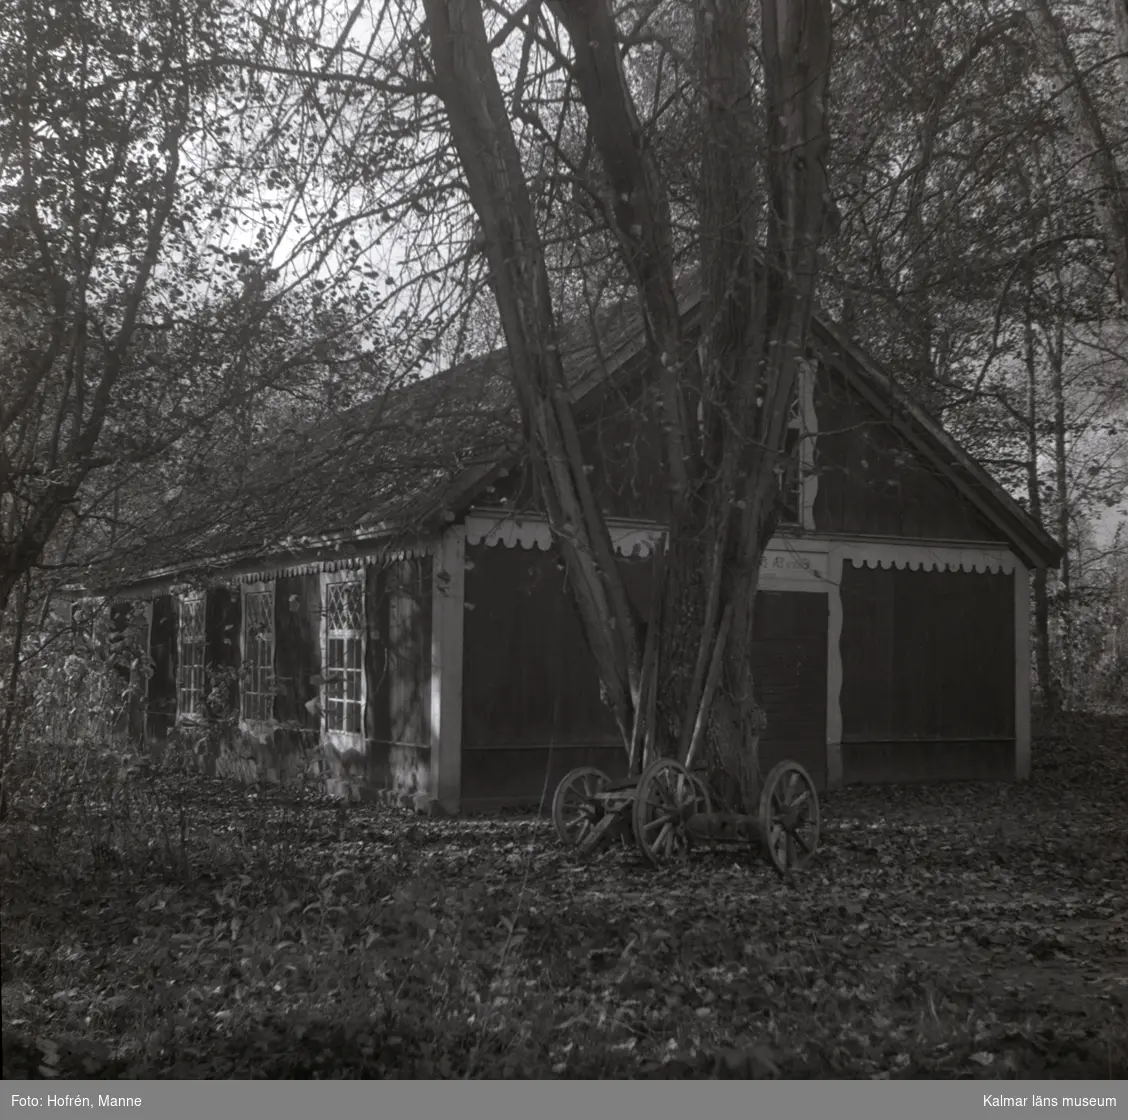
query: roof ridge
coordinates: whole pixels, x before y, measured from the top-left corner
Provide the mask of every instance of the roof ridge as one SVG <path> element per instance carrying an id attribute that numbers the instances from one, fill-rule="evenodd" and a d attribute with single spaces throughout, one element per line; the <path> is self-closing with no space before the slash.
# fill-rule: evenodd
<path id="1" fill-rule="evenodd" d="M 494 474 L 521 454 L 514 450 L 516 401 L 505 348 L 500 346 L 399 386 L 348 409 L 280 433 L 261 448 L 230 493 L 217 495 L 210 509 L 221 507 L 229 523 L 215 522 L 201 534 L 201 503 L 186 495 L 179 511 L 171 513 L 168 524 L 181 527 L 161 542 L 137 550 L 146 560 L 102 567 L 106 580 L 129 581 L 176 564 L 203 566 L 216 557 L 263 547 L 265 540 L 313 538 L 370 524 L 409 523 L 421 531 L 432 517 L 468 507 Z M 876 357 L 843 336 L 831 318 L 819 310 L 813 315 L 814 338 L 822 334 L 826 360 L 846 364 L 879 401 L 897 401 L 913 423 L 919 452 L 931 457 L 1027 559 L 1056 562 L 1057 545 Z M 573 318 L 559 339 L 568 383 L 579 403 L 595 388 L 639 369 L 631 360 L 646 348 L 645 318 L 636 296 L 626 295 L 592 321 Z M 698 269 L 692 269 L 677 280 L 679 309 L 691 332 L 703 297 Z"/>

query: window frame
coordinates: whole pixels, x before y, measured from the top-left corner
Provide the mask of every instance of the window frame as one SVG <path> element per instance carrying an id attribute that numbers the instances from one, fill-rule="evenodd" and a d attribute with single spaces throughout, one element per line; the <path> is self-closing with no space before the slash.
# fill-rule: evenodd
<path id="1" fill-rule="evenodd" d="M 321 578 L 320 646 L 322 683 L 319 689 L 322 740 L 340 751 L 363 749 L 365 740 L 365 719 L 367 707 L 367 674 L 366 670 L 368 615 L 366 568 L 322 571 Z M 349 638 L 359 638 L 359 698 L 355 701 L 344 699 L 343 704 L 357 703 L 359 710 L 359 731 L 330 728 L 329 677 L 329 644 L 332 639 Z M 360 589 L 360 615 L 358 628 L 331 629 L 329 605 L 330 587 L 348 583 L 358 584 Z"/>
<path id="2" fill-rule="evenodd" d="M 239 647 L 240 663 L 239 714 L 241 724 L 249 728 L 269 726 L 274 723 L 274 700 L 276 692 L 275 676 L 277 647 L 276 580 L 242 582 L 240 589 L 240 612 Z M 269 688 L 265 693 L 250 687 L 252 679 L 248 674 L 250 664 L 247 628 L 250 617 L 247 600 L 250 595 L 269 595 L 269 615 L 270 623 L 268 680 Z M 269 696 L 269 716 L 248 716 L 247 702 L 249 697 Z"/>
<path id="3" fill-rule="evenodd" d="M 795 399 L 790 407 L 787 429 L 799 431 L 794 448 L 780 472 L 780 490 L 786 483 L 795 491 L 796 519 L 780 520 L 780 528 L 810 532 L 814 530 L 814 507 L 818 484 L 815 468 L 815 448 L 818 426 L 814 400 L 815 384 L 817 377 L 817 361 L 809 356 L 797 360 Z M 784 479 L 794 471 L 794 477 Z"/>
<path id="4" fill-rule="evenodd" d="M 207 626 L 207 590 L 181 592 L 176 595 L 176 643 L 177 661 L 176 684 L 176 722 L 197 722 L 204 717 L 203 707 L 206 694 Z M 193 634 L 191 646 L 198 645 L 200 651 L 198 665 L 194 660 L 190 665 L 185 657 L 186 643 L 185 610 L 188 606 L 199 608 L 200 624 L 198 637 Z M 193 671 L 198 671 L 198 689 L 185 684 L 185 674 L 197 675 Z M 184 703 L 186 697 L 196 697 L 196 704 L 190 708 Z"/>

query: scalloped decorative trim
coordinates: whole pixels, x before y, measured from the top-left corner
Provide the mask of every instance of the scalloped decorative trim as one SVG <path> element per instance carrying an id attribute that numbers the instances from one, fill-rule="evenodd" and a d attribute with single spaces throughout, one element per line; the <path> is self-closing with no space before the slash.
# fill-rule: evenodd
<path id="1" fill-rule="evenodd" d="M 548 551 L 552 543 L 552 535 L 546 519 L 524 514 L 473 514 L 466 519 L 466 544 L 471 545 L 484 544 L 488 547 L 504 546 L 509 549 L 520 547 L 528 552 L 534 549 Z M 623 556 L 644 559 L 650 556 L 665 533 L 664 527 L 658 524 L 610 519 L 608 523 L 612 544 L 616 552 Z"/>
<path id="2" fill-rule="evenodd" d="M 962 571 L 968 573 L 997 573 L 1012 574 L 1016 569 L 1016 557 L 1006 549 L 892 544 L 850 544 L 841 545 L 842 558 L 856 566 L 888 570 L 892 568 L 929 571 Z"/>

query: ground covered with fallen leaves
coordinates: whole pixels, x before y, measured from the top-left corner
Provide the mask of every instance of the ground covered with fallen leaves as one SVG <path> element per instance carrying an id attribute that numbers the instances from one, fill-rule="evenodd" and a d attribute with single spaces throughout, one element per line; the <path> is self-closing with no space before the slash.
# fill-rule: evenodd
<path id="1" fill-rule="evenodd" d="M 823 846 L 811 867 L 784 882 L 758 857 L 731 850 L 697 851 L 686 864 L 653 871 L 622 844 L 586 862 L 557 842 L 549 823 L 530 815 L 434 820 L 387 808 L 339 807 L 328 801 L 201 781 L 149 789 L 167 818 L 92 846 L 96 827 L 14 809 L 2 826 L 4 1076 L 241 1078 L 444 1077 L 1126 1077 L 1128 1067 L 1128 718 L 1086 717 L 1050 729 L 1036 741 L 1034 781 L 1020 786 L 967 784 L 850 789 L 825 796 Z"/>

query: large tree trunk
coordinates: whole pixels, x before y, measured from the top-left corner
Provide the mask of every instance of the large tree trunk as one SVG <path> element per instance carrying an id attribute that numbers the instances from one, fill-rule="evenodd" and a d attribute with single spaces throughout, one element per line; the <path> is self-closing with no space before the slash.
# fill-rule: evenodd
<path id="1" fill-rule="evenodd" d="M 639 693 L 640 655 L 637 628 L 605 523 L 588 482 L 561 362 L 559 339 L 534 209 L 493 62 L 478 0 L 423 0 L 435 72 L 474 208 L 480 220 L 532 466 L 555 540 L 562 553 L 587 640 L 594 655 L 605 696 L 626 746 L 630 741 Z"/>
<path id="2" fill-rule="evenodd" d="M 763 200 L 755 163 L 759 128 L 750 69 L 749 0 L 699 0 L 696 35 L 702 111 L 701 275 L 703 327 L 697 362 L 670 363 L 679 338 L 677 325 L 664 320 L 672 304 L 667 211 L 620 67 L 607 0 L 560 1 L 556 6 L 576 51 L 577 80 L 614 196 L 623 202 L 612 210 L 626 261 L 637 282 L 648 319 L 664 412 L 673 503 L 656 669 L 661 675 L 655 732 L 662 750 L 687 758 L 703 731 L 705 760 L 746 795 L 762 721 L 754 697 L 750 658 L 752 615 L 761 555 L 776 523 L 775 463 L 783 443 L 799 358 L 805 345 L 825 211 L 826 100 L 830 55 L 830 4 L 781 0 L 760 6 L 768 124 L 766 269 L 757 263 L 757 221 Z M 709 672 L 718 644 L 724 644 L 720 685 L 711 696 Z M 698 403 L 699 429 L 685 431 L 686 402 Z M 685 478 L 678 475 L 684 447 L 695 448 Z"/>
<path id="3" fill-rule="evenodd" d="M 754 796 L 754 752 L 759 730 L 748 646 L 763 538 L 760 529 L 775 506 L 774 453 L 783 441 L 773 443 L 762 422 L 778 407 L 789 408 L 791 386 L 778 384 L 779 376 L 795 375 L 793 365 L 773 368 L 767 347 L 770 331 L 768 304 L 777 305 L 782 294 L 771 289 L 780 279 L 756 263 L 762 190 L 755 162 L 758 125 L 753 104 L 748 0 L 705 0 L 698 9 L 696 34 L 702 110 L 701 207 L 702 311 L 701 367 L 704 480 L 700 491 L 711 545 L 702 605 L 705 621 L 688 699 L 688 714 L 696 719 L 682 727 L 678 748 L 686 755 L 699 748 L 688 735 L 703 735 L 704 760 L 734 805 Z M 771 4 L 761 11 L 767 115 L 783 110 L 782 73 L 771 57 L 774 20 Z M 728 640 L 724 668 L 715 697 L 705 695 L 707 654 L 716 642 Z M 785 218 L 786 199 L 774 195 L 769 201 L 768 231 Z M 685 618 L 670 618 L 667 627 L 668 642 L 676 649 Z M 766 159 L 779 158 L 773 147 L 778 138 L 769 123 Z M 720 632 L 721 619 L 731 618 L 730 629 Z M 776 187 L 769 167 L 765 178 Z"/>
<path id="4" fill-rule="evenodd" d="M 778 523 L 776 464 L 781 453 L 812 309 L 818 248 L 826 213 L 826 104 L 830 58 L 830 6 L 819 3 L 762 3 L 761 16 L 767 127 L 765 265 L 757 264 L 759 202 L 753 160 L 757 121 L 753 111 L 747 0 L 704 0 L 698 13 L 697 36 L 703 107 L 701 224 L 703 295 L 701 355 L 703 476 L 694 492 L 697 510 L 674 525 L 671 608 L 663 620 L 664 694 L 673 699 L 668 723 L 677 725 L 679 752 L 693 754 L 700 731 L 708 729 L 700 745 L 715 781 L 728 787 L 728 801 L 749 811 L 758 786 L 757 745 L 766 721 L 756 699 L 751 664 L 752 622 L 761 556 Z M 710 697 L 707 670 L 715 645 L 727 643 L 717 692 Z M 688 634 L 699 636 L 690 670 Z"/>
<path id="5" fill-rule="evenodd" d="M 645 321 L 650 358 L 649 371 L 658 391 L 658 414 L 669 499 L 669 536 L 665 557 L 660 616 L 649 619 L 649 626 L 658 628 L 656 654 L 648 664 L 647 689 L 656 689 L 653 725 L 644 729 L 649 750 L 671 755 L 682 753 L 695 717 L 696 701 L 716 625 L 715 595 L 712 612 L 706 609 L 710 571 L 717 567 L 711 540 L 710 497 L 702 487 L 701 431 L 689 418 L 701 400 L 700 368 L 685 338 L 676 296 L 670 213 L 665 187 L 646 142 L 621 62 L 618 31 L 607 0 L 559 0 L 551 9 L 567 32 L 573 51 L 573 72 L 606 177 L 607 212 L 627 271 L 634 282 Z"/>
<path id="6" fill-rule="evenodd" d="M 828 0 L 762 0 L 761 15 L 768 150 L 765 154 L 767 209 L 766 270 L 756 298 L 756 379 L 752 395 L 757 421 L 752 437 L 740 449 L 730 569 L 730 600 L 734 608 L 731 646 L 726 668 L 726 694 L 743 740 L 745 765 L 753 758 L 763 722 L 752 692 L 751 666 L 752 612 L 761 556 L 775 528 L 778 512 L 775 466 L 782 451 L 799 366 L 806 349 L 818 270 L 818 249 L 827 221 L 829 194 L 825 166 L 829 143 L 827 103 L 831 60 L 831 6 Z"/>
<path id="7" fill-rule="evenodd" d="M 665 185 L 644 137 L 635 104 L 622 67 L 618 32 L 608 0 L 557 0 L 550 6 L 570 37 L 573 53 L 573 74 L 586 110 L 591 136 L 603 162 L 606 176 L 607 208 L 625 266 L 636 287 L 645 322 L 652 360 L 651 371 L 659 387 L 661 427 L 672 509 L 676 515 L 687 501 L 690 480 L 698 465 L 696 431 L 690 418 L 696 402 L 691 352 L 687 348 L 676 295 L 670 210 Z"/>

